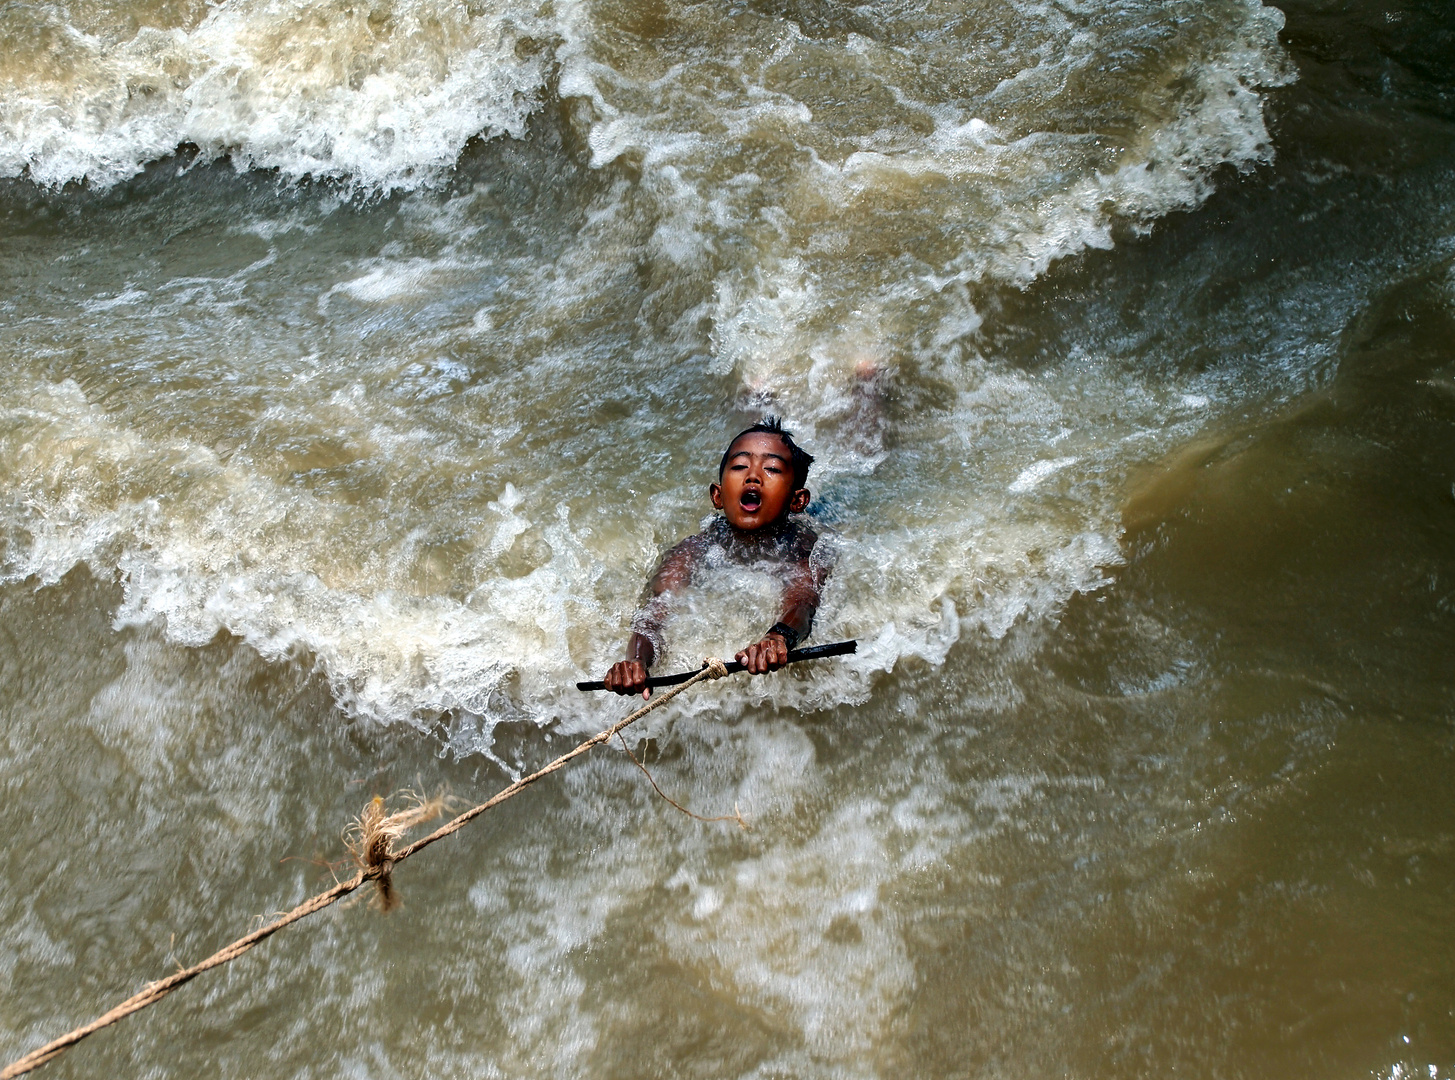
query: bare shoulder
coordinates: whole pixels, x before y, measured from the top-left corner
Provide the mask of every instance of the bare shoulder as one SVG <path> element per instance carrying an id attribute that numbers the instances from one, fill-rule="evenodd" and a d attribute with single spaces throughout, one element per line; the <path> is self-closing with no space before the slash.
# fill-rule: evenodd
<path id="1" fill-rule="evenodd" d="M 708 528 L 681 540 L 668 550 L 663 559 L 663 563 L 675 559 L 696 557 L 702 554 L 710 544 L 711 539 Z"/>
<path id="2" fill-rule="evenodd" d="M 835 530 L 828 526 L 803 516 L 794 516 L 788 521 L 793 531 L 793 542 L 796 547 L 806 553 L 815 549 L 821 545 L 827 547 L 836 547 L 839 535 Z"/>
<path id="3" fill-rule="evenodd" d="M 709 530 L 704 530 L 678 542 L 664 555 L 648 584 L 648 590 L 654 594 L 680 589 L 690 583 L 693 572 L 710 543 Z"/>
<path id="4" fill-rule="evenodd" d="M 795 517 L 789 521 L 793 531 L 790 539 L 791 549 L 796 560 L 820 572 L 826 572 L 837 560 L 840 535 L 829 527 L 802 517 Z"/>

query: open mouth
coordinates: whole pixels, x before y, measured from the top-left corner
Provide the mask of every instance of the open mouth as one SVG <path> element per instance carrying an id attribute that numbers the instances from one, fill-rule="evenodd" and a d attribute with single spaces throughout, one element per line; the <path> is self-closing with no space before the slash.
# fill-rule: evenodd
<path id="1" fill-rule="evenodd" d="M 762 500 L 761 495 L 755 491 L 747 491 L 740 498 L 740 504 L 743 509 L 750 512 L 755 511 L 761 506 Z"/>

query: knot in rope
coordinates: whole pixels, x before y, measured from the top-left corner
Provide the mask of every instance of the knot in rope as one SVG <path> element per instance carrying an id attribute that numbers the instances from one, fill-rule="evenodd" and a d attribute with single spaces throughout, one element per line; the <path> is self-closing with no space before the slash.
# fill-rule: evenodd
<path id="1" fill-rule="evenodd" d="M 714 657 L 705 657 L 704 666 L 708 673 L 708 677 L 715 680 L 725 677 L 729 674 L 725 664 L 720 658 Z"/>

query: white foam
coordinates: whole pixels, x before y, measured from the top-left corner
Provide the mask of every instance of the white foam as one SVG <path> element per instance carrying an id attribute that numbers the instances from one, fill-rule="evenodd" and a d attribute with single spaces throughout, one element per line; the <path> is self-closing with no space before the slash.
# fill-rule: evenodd
<path id="1" fill-rule="evenodd" d="M 147 299 L 149 294 L 144 290 L 129 287 L 112 297 L 93 299 L 84 303 L 83 308 L 87 313 L 94 314 L 111 310 L 117 307 L 137 304 Z"/>
<path id="2" fill-rule="evenodd" d="M 965 287 L 994 283 L 1027 284 L 1068 254 L 1111 246 L 1116 221 L 1140 227 L 1206 199 L 1217 166 L 1248 169 L 1272 156 L 1258 88 L 1282 85 L 1293 76 L 1276 37 L 1283 21 L 1277 9 L 1234 0 L 1168 31 L 1152 4 L 1117 5 L 1088 22 L 1053 5 L 1018 5 L 983 48 L 933 33 L 946 16 L 933 5 L 886 15 L 874 39 L 850 33 L 842 43 L 808 38 L 792 23 L 748 27 L 701 16 L 693 28 L 705 40 L 722 31 L 720 62 L 737 73 L 730 91 L 703 65 L 680 62 L 678 53 L 615 53 L 617 67 L 599 61 L 589 33 L 562 57 L 561 93 L 591 102 L 588 141 L 597 168 L 630 155 L 640 160 L 643 190 L 656 196 L 658 252 L 680 265 L 714 270 L 712 371 L 738 373 L 751 393 L 811 425 L 839 426 L 850 392 L 849 365 L 841 365 L 839 385 L 809 385 L 809 357 L 849 353 L 847 339 L 903 342 L 922 338 L 926 324 L 940 349 L 962 339 L 979 323 Z M 958 252 L 928 254 L 915 245 L 877 282 L 856 250 L 866 235 L 896 233 L 901 218 L 913 214 L 958 237 Z M 814 85 L 847 73 L 895 103 L 891 108 L 865 92 L 822 104 Z M 1105 55 L 1147 51 L 1172 67 L 1112 76 Z M 752 244 L 752 258 L 723 265 L 712 258 L 726 234 Z M 1132 131 L 1098 134 L 1093 117 L 1104 108 L 1139 122 Z M 809 205 L 821 228 L 807 246 L 788 226 Z M 947 82 L 985 85 L 978 95 L 943 96 Z M 1148 42 L 1165 31 L 1178 38 L 1176 47 Z M 863 459 L 830 462 L 828 467 L 873 467 Z M 944 78 L 924 79 L 925 61 Z"/>
<path id="3" fill-rule="evenodd" d="M 332 296 L 341 294 L 363 303 L 381 304 L 428 295 L 431 284 L 439 275 L 460 267 L 434 259 L 416 258 L 401 262 L 394 260 L 380 260 L 365 274 L 334 285 L 320 296 L 318 306 L 320 313 L 326 313 Z"/>
<path id="4" fill-rule="evenodd" d="M 408 0 L 343 8 L 317 0 L 225 0 L 193 27 L 143 28 L 127 41 L 81 32 L 65 21 L 63 8 L 47 8 L 44 17 L 54 41 L 0 96 L 0 173 L 54 185 L 84 179 L 99 187 L 111 186 L 187 142 L 199 147 L 205 159 L 229 155 L 239 167 L 275 169 L 287 178 L 332 177 L 373 192 L 418 186 L 451 166 L 471 136 L 522 135 L 528 115 L 539 105 L 557 25 L 502 1 L 468 6 L 448 0 Z"/>
<path id="5" fill-rule="evenodd" d="M 1008 490 L 1013 493 L 1020 494 L 1031 492 L 1044 480 L 1078 461 L 1075 456 L 1050 460 L 1039 461 L 1023 469 L 1009 486 Z"/>

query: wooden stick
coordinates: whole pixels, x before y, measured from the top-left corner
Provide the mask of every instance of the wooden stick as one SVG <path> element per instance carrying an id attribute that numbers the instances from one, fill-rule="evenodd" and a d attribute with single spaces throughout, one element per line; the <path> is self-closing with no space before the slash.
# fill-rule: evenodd
<path id="1" fill-rule="evenodd" d="M 795 663 L 800 661 L 852 654 L 857 651 L 857 640 L 849 640 L 789 651 L 787 663 Z M 690 671 L 668 675 L 649 677 L 644 686 L 651 688 L 677 685 L 693 677 L 698 672 Z M 594 691 L 606 689 L 605 681 L 577 681 L 577 689 L 581 691 Z M 737 661 L 725 662 L 726 671 L 731 674 L 745 670 L 745 666 Z"/>

